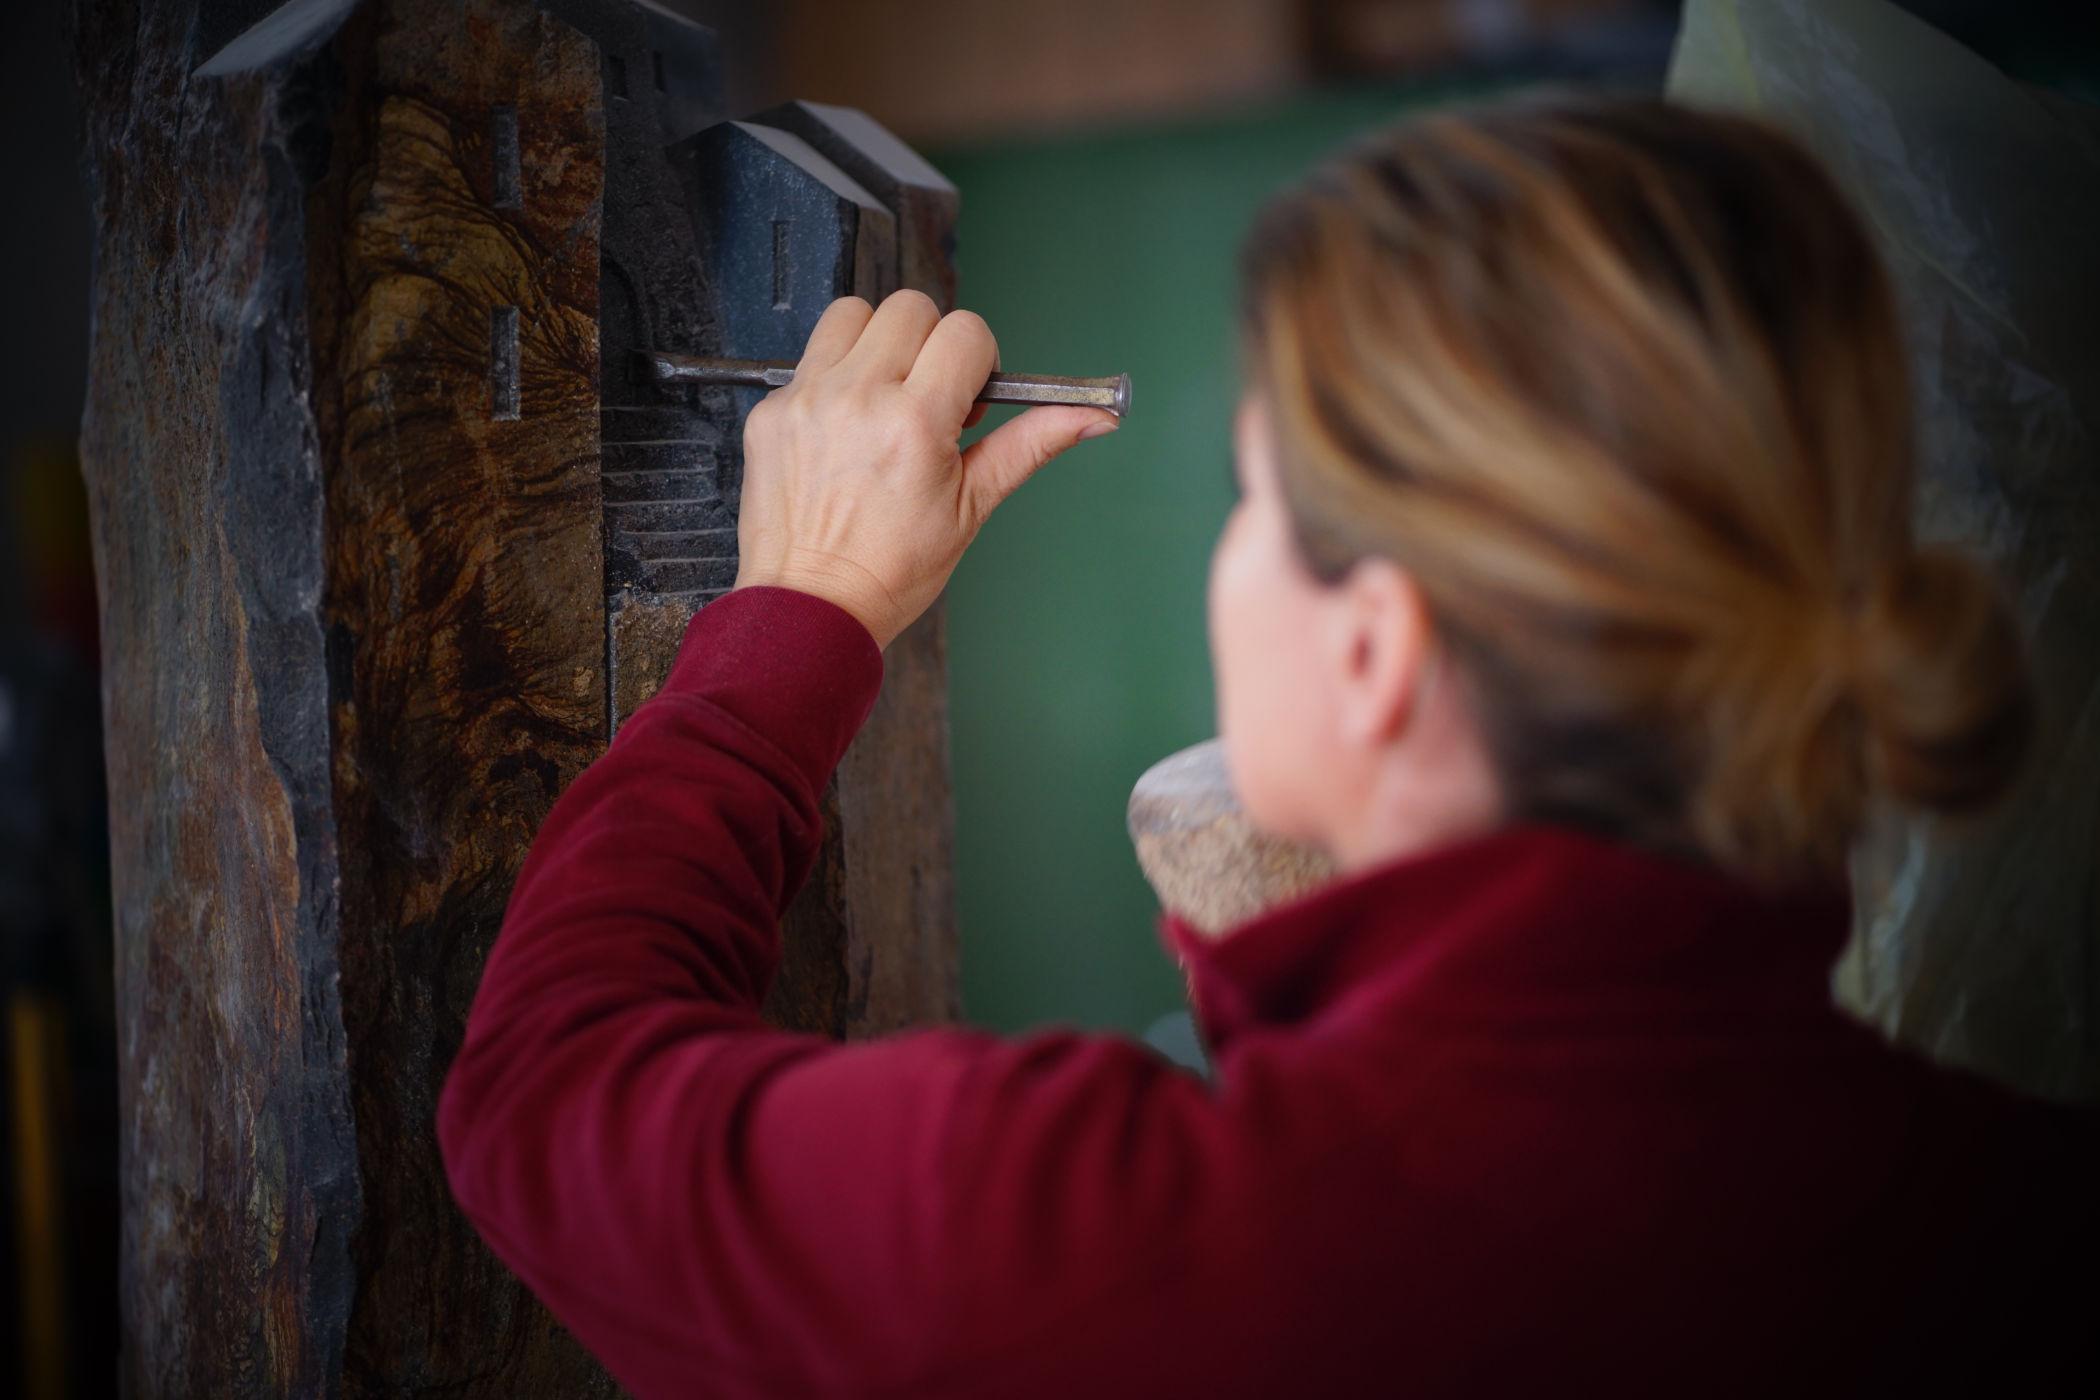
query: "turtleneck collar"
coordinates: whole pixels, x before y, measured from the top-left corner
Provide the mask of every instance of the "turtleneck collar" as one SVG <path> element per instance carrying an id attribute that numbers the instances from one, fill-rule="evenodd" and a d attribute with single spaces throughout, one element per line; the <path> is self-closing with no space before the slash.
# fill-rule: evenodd
<path id="1" fill-rule="evenodd" d="M 1847 935 L 1850 903 L 1842 889 L 1767 891 L 1717 869 L 1557 827 L 1520 825 L 1404 858 L 1337 882 L 1211 939 L 1169 916 L 1160 921 L 1161 940 L 1185 969 L 1196 1014 L 1214 1059 L 1256 1030 L 1322 1019 L 1346 1001 L 1374 998 L 1381 1008 L 1402 1002 L 1412 1015 L 1492 1021 L 1655 1008 L 1672 1000 L 1709 1013 L 1753 1009 L 1762 1014 L 1826 1014 L 1830 1006 L 1829 974 Z"/>

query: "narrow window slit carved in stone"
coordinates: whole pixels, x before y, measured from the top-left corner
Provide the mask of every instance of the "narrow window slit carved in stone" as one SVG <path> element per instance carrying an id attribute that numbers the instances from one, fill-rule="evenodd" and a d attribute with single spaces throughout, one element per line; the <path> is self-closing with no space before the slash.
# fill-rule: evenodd
<path id="1" fill-rule="evenodd" d="M 492 417 L 497 420 L 517 420 L 520 416 L 520 388 L 519 307 L 511 305 L 494 307 L 491 312 L 489 373 L 492 395 Z"/>
<path id="2" fill-rule="evenodd" d="M 494 207 L 501 209 L 519 209 L 522 203 L 522 181 L 517 108 L 511 106 L 498 106 L 491 111 L 491 142 L 492 194 Z"/>
<path id="3" fill-rule="evenodd" d="M 773 225 L 772 292 L 772 306 L 776 309 L 789 309 L 791 301 L 792 252 L 792 220 L 774 220 Z"/>
<path id="4" fill-rule="evenodd" d="M 616 100 L 628 100 L 629 96 L 625 61 L 622 57 L 615 55 L 608 55 L 608 84 L 611 96 Z"/>
<path id="5" fill-rule="evenodd" d="M 660 50 L 652 53 L 654 84 L 657 91 L 662 92 L 667 91 L 667 85 L 664 58 Z"/>

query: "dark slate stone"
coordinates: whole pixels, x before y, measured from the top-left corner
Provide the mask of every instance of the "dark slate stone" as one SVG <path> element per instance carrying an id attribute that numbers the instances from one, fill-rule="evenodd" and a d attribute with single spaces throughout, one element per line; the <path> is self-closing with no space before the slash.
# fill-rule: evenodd
<path id="1" fill-rule="evenodd" d="M 600 417 L 602 439 L 607 443 L 653 441 L 673 441 L 701 443 L 719 448 L 725 440 L 725 433 L 710 419 L 696 414 L 690 403 L 673 401 L 654 404 L 614 405 L 602 407 Z"/>
<path id="2" fill-rule="evenodd" d="M 603 497 L 608 507 L 618 504 L 655 501 L 674 503 L 720 500 L 712 470 L 660 472 L 628 472 L 608 469 L 600 473 Z"/>
<path id="3" fill-rule="evenodd" d="M 959 197 L 955 187 L 924 158 L 867 115 L 855 109 L 806 101 L 793 101 L 762 111 L 751 120 L 797 135 L 889 208 L 897 224 L 894 285 L 917 289 L 931 296 L 944 311 L 954 306 L 957 292 L 954 256 Z"/>
<path id="4" fill-rule="evenodd" d="M 220 77 L 274 65 L 331 37 L 361 0 L 200 0 L 191 41 L 194 56 L 201 61 L 195 75 L 203 78 Z"/>
<path id="5" fill-rule="evenodd" d="M 234 84 L 194 76 L 208 52 L 268 18 L 268 7 L 171 3 L 137 9 L 81 4 L 72 17 L 96 248 L 88 393 L 80 448 L 93 511 L 106 666 L 103 716 L 110 785 L 122 1176 L 122 1383 L 128 1393 L 333 1394 L 357 1283 L 351 1243 L 362 1209 L 337 959 L 339 913 L 320 556 L 323 456 L 311 412 L 306 211 L 337 83 L 314 46 L 341 15 L 336 5 L 265 73 Z M 225 1017 L 238 1006 L 285 1008 L 284 1016 Z"/>
<path id="6" fill-rule="evenodd" d="M 753 123 L 731 122 L 715 126 L 675 149 L 674 156 L 689 171 L 696 224 L 705 223 L 703 254 L 716 285 L 741 291 L 721 305 L 722 353 L 749 359 L 798 359 L 821 311 L 838 297 L 869 289 L 884 290 L 893 276 L 895 227 L 891 214 L 873 195 L 796 135 Z"/>

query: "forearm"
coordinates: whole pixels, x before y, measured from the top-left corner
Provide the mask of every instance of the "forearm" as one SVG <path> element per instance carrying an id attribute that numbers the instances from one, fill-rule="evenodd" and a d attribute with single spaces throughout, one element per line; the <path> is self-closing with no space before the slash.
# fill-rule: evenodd
<path id="1" fill-rule="evenodd" d="M 565 792 L 538 836 L 514 892 L 441 1103 L 438 1129 L 457 1195 L 486 1232 L 514 1236 L 524 1227 L 559 1237 L 574 1192 L 597 1189 L 595 1165 L 565 1135 L 585 1130 L 608 1142 L 647 1139 L 651 1106 L 632 1097 L 643 1063 L 663 1046 L 723 1032 L 760 1031 L 759 1010 L 778 958 L 778 915 L 806 874 L 820 836 L 817 797 L 867 711 L 880 681 L 880 657 L 863 628 L 828 604 L 776 590 L 753 590 L 720 600 L 700 615 L 663 690 L 628 721 L 610 750 Z M 785 1052 L 794 1038 L 765 1037 L 782 1045 L 746 1047 L 738 1054 Z"/>
<path id="2" fill-rule="evenodd" d="M 1054 1032 L 1007 1043 L 966 1029 L 931 1029 L 852 1046 L 766 1028 L 757 1014 L 777 955 L 777 918 L 816 850 L 818 793 L 872 701 L 881 669 L 869 634 L 841 612 L 799 594 L 732 595 L 693 631 L 673 679 L 557 804 L 517 886 L 441 1105 L 439 1131 L 456 1196 L 490 1246 L 634 1393 L 744 1395 L 856 1391 L 912 1394 L 1000 1387 L 1072 1346 L 1046 1318 L 1083 1319 L 1082 1333 L 1128 1318 L 1200 1240 L 1229 1240 L 1242 1196 L 1221 1195 L 1235 1141 L 1204 1086 L 1133 1043 Z M 1127 1343 L 1107 1338 L 1079 1369 L 1110 1373 Z"/>

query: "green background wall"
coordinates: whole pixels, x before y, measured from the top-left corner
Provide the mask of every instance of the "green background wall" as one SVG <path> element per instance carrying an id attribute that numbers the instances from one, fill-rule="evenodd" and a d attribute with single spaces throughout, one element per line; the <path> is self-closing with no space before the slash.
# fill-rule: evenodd
<path id="1" fill-rule="evenodd" d="M 1123 821 L 1131 785 L 1149 764 L 1215 732 L 1202 602 L 1209 550 L 1230 504 L 1230 419 L 1236 391 L 1235 260 L 1239 241 L 1262 199 L 1349 135 L 1435 97 L 1418 89 L 1337 93 L 1213 122 L 932 154 L 961 192 L 961 302 L 987 317 L 1008 367 L 1051 374 L 1132 374 L 1134 407 L 1126 426 L 1055 461 L 994 515 L 950 585 L 950 665 L 964 1007 L 970 1021 L 1008 1031 L 1056 1021 L 1140 1032 L 1184 1005 L 1179 976 L 1156 942 L 1156 905 L 1136 866 Z"/>

